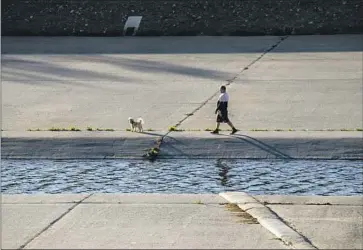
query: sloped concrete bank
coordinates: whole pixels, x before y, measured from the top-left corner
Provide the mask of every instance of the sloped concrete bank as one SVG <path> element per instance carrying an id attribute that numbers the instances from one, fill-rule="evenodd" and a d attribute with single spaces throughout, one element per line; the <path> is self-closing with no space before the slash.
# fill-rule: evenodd
<path id="1" fill-rule="evenodd" d="M 218 135 L 213 135 L 208 132 L 173 132 L 168 134 L 161 143 L 159 159 L 216 159 L 220 158 L 243 159 L 318 159 L 335 160 L 339 159 L 356 160 L 363 160 L 363 152 L 361 143 L 362 137 L 362 132 L 246 132 L 242 131 L 231 137 L 228 132 Z M 146 132 L 144 134 L 125 132 L 51 132 L 3 132 L 1 152 L 2 159 L 142 159 L 144 155 L 166 132 Z"/>

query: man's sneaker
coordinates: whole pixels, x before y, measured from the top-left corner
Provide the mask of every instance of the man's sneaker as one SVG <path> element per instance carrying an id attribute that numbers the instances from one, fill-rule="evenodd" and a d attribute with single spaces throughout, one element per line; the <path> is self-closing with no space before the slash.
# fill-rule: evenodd
<path id="1" fill-rule="evenodd" d="M 215 130 L 210 133 L 214 134 L 219 134 L 219 130 L 215 129 Z"/>
<path id="2" fill-rule="evenodd" d="M 231 135 L 235 134 L 238 130 L 234 128 L 233 127 L 231 134 Z"/>

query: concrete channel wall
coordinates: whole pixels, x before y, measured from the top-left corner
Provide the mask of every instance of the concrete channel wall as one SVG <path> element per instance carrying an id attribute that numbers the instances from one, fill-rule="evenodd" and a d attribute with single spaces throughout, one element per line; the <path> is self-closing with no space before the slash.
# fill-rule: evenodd
<path id="1" fill-rule="evenodd" d="M 274 0 L 270 1 L 264 0 L 185 0 L 181 1 L 171 0 L 102 0 L 2 0 L 2 35 L 45 35 L 56 36 L 72 35 L 121 36 L 128 16 L 143 16 L 137 35 L 273 35 L 296 34 L 327 34 L 350 33 L 361 33 L 363 26 L 363 20 L 360 14 L 363 4 L 361 0 Z"/>

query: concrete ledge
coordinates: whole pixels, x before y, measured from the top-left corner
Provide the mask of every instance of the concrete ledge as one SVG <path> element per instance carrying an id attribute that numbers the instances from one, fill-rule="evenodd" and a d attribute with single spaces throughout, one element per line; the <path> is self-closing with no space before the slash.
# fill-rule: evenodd
<path id="1" fill-rule="evenodd" d="M 264 206 L 260 203 L 254 198 L 246 193 L 240 192 L 227 192 L 225 193 L 220 193 L 220 195 L 228 201 L 237 204 L 241 209 L 245 211 L 258 220 L 258 222 L 277 237 L 282 240 L 285 244 L 294 248 L 295 249 L 317 249 L 308 242 L 305 238 L 288 226 L 275 214 L 268 208 Z"/>
<path id="2" fill-rule="evenodd" d="M 12 195 L 5 194 L 1 194 L 1 200 L 2 204 L 45 204 L 66 203 L 79 203 L 84 199 L 90 194 L 41 194 L 37 195 L 19 194 L 10 194 Z"/>
<path id="3" fill-rule="evenodd" d="M 110 204 L 114 203 L 121 204 L 218 204 L 226 202 L 223 198 L 217 195 L 207 194 L 180 194 L 176 195 L 172 194 L 149 194 L 141 193 L 139 194 L 132 193 L 128 194 L 95 194 L 91 196 L 87 199 L 82 202 L 85 203 L 105 203 Z"/>
<path id="4" fill-rule="evenodd" d="M 174 132 L 167 135 L 161 146 L 160 158 L 165 159 L 217 159 L 221 158 L 230 159 L 290 159 L 355 160 L 363 160 L 363 151 L 361 147 L 361 132 L 259 132 L 241 131 L 237 135 L 229 136 L 227 131 L 220 135 L 212 135 L 208 132 Z M 163 132 L 143 133 L 144 134 L 125 132 L 26 132 L 3 132 L 1 154 L 3 159 L 141 159 L 148 149 L 155 146 L 155 141 L 167 132 Z"/>

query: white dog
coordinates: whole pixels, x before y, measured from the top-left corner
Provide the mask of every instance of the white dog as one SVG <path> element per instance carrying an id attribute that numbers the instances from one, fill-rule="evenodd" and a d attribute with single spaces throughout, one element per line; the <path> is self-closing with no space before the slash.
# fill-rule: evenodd
<path id="1" fill-rule="evenodd" d="M 143 128 L 142 124 L 144 124 L 144 120 L 141 117 L 136 120 L 131 117 L 128 118 L 128 119 L 131 129 L 132 132 L 136 132 L 138 129 L 138 132 L 143 132 Z"/>

